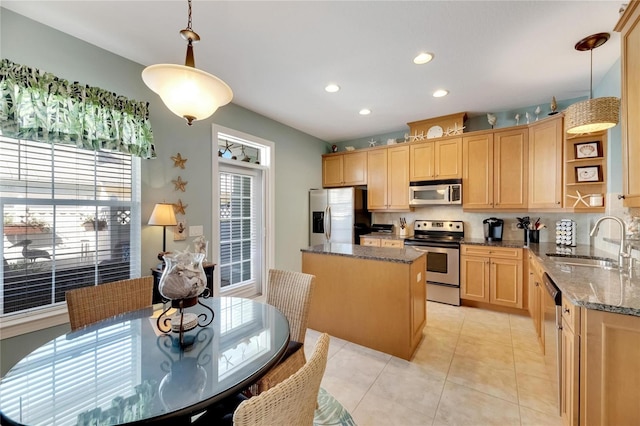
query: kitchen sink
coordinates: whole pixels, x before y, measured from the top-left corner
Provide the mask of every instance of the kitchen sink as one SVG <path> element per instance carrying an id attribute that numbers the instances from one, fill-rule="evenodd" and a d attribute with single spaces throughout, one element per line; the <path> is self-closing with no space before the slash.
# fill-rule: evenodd
<path id="1" fill-rule="evenodd" d="M 562 255 L 551 253 L 545 254 L 555 262 L 559 264 L 571 266 L 580 266 L 604 269 L 617 269 L 618 265 L 614 260 L 607 258 L 584 256 L 578 256 Z"/>

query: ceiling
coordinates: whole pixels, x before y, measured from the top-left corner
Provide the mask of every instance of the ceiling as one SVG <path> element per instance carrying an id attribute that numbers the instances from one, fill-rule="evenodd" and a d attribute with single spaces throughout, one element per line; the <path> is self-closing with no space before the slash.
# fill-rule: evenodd
<path id="1" fill-rule="evenodd" d="M 540 104 L 548 105 L 553 95 L 560 101 L 589 95 L 589 53 L 576 51 L 573 45 L 583 37 L 597 32 L 612 32 L 610 41 L 593 52 L 594 88 L 620 56 L 619 35 L 611 31 L 617 22 L 622 1 L 279 1 L 217 1 L 193 0 L 193 28 L 202 38 L 195 46 L 196 67 L 222 78 L 233 90 L 236 104 L 331 143 L 408 129 L 405 123 L 465 111 L 471 116 Z M 178 32 L 187 26 L 187 1 L 93 1 L 2 1 L 2 6 L 143 65 L 158 63 L 183 63 L 187 45 Z M 436 55 L 430 63 L 418 66 L 411 59 L 423 50 Z M 342 87 L 338 93 L 326 93 L 323 87 L 332 82 Z M 450 91 L 444 99 L 431 97 L 437 88 Z M 357 114 L 364 107 L 373 111 L 368 117 Z"/>

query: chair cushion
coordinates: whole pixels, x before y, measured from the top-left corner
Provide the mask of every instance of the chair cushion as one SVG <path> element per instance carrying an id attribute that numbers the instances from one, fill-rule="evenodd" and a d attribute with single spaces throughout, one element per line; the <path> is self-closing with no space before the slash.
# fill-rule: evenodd
<path id="1" fill-rule="evenodd" d="M 329 425 L 352 426 L 357 425 L 350 414 L 332 395 L 327 392 L 324 388 L 320 387 L 318 395 L 318 407 L 315 409 L 313 426 Z"/>

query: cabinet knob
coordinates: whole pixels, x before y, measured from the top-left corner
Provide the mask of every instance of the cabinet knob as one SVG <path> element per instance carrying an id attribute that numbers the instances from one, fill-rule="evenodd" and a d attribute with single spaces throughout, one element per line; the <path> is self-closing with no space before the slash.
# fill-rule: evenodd
<path id="1" fill-rule="evenodd" d="M 535 282 L 535 286 L 538 287 L 539 285 L 539 283 L 537 282 Z"/>
<path id="2" fill-rule="evenodd" d="M 563 313 L 568 313 L 566 314 L 570 313 L 570 309 L 569 309 L 565 307 L 564 309 L 563 307 Z"/>
<path id="3" fill-rule="evenodd" d="M 620 199 L 625 199 L 625 195 L 618 195 L 617 198 Z"/>
<path id="4" fill-rule="evenodd" d="M 559 205 L 562 203 L 559 201 L 557 201 L 556 204 Z"/>

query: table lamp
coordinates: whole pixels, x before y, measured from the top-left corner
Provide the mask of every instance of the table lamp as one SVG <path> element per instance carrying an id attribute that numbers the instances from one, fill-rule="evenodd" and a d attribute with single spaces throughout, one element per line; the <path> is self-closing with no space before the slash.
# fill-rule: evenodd
<path id="1" fill-rule="evenodd" d="M 173 204 L 167 203 L 159 203 L 155 205 L 151 215 L 148 222 L 148 225 L 161 226 L 163 227 L 163 239 L 162 254 L 166 253 L 166 226 L 173 226 L 177 225 L 177 222 L 174 210 Z M 158 257 L 162 259 L 161 255 Z"/>

